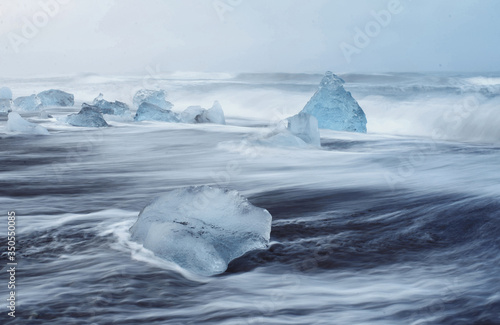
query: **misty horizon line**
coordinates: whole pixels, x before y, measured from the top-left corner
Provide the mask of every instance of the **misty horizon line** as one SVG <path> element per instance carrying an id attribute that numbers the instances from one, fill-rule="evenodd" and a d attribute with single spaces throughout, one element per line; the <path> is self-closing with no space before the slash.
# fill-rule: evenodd
<path id="1" fill-rule="evenodd" d="M 430 70 L 414 71 L 337 71 L 333 69 L 327 69 L 323 71 L 307 71 L 303 72 L 287 71 L 208 71 L 182 70 L 162 71 L 153 73 L 146 71 L 140 72 L 107 73 L 88 71 L 90 72 L 53 73 L 38 74 L 34 73 L 29 75 L 11 75 L 5 74 L 0 77 L 0 80 L 11 79 L 55 78 L 66 77 L 139 77 L 149 76 L 154 79 L 159 78 L 165 79 L 175 77 L 182 79 L 188 79 L 199 78 L 203 79 L 202 76 L 219 76 L 215 79 L 228 79 L 246 75 L 308 75 L 312 76 L 325 74 L 325 72 L 330 71 L 337 75 L 445 75 L 450 76 L 455 75 L 459 76 L 482 75 L 500 75 L 500 71 L 455 71 L 451 70 L 447 71 Z"/>

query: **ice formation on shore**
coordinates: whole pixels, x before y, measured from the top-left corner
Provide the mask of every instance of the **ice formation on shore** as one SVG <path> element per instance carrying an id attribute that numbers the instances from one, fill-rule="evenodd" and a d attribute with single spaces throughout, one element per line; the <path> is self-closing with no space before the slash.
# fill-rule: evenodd
<path id="1" fill-rule="evenodd" d="M 37 111 L 41 109 L 43 107 L 41 101 L 37 95 L 33 94 L 34 95 L 28 96 L 19 97 L 14 100 L 14 104 L 17 109 L 24 111 Z"/>
<path id="2" fill-rule="evenodd" d="M 144 121 L 148 120 L 153 121 L 176 122 L 180 122 L 180 119 L 177 114 L 167 109 L 163 109 L 153 104 L 148 103 L 144 102 L 140 104 L 138 109 L 134 118 L 135 121 Z"/>
<path id="3" fill-rule="evenodd" d="M 118 101 L 110 102 L 104 99 L 102 93 L 100 93 L 98 97 L 96 97 L 93 101 L 92 106 L 96 107 L 102 114 L 117 115 L 121 116 L 125 115 L 130 112 L 128 105 L 122 102 Z"/>
<path id="4" fill-rule="evenodd" d="M 204 123 L 225 124 L 225 118 L 224 113 L 220 104 L 218 101 L 215 101 L 213 105 L 210 109 L 205 109 L 200 106 L 189 106 L 186 110 L 182 112 L 181 116 L 182 122 L 187 123 Z"/>
<path id="5" fill-rule="evenodd" d="M 21 117 L 17 112 L 11 112 L 8 114 L 7 129 L 9 132 L 25 134 L 42 135 L 50 135 L 47 129 L 35 123 L 29 122 Z"/>
<path id="6" fill-rule="evenodd" d="M 83 104 L 81 110 L 77 113 L 68 115 L 66 119 L 67 123 L 74 126 L 85 127 L 105 127 L 109 126 L 104 119 L 102 114 L 98 108 L 87 104 Z"/>
<path id="7" fill-rule="evenodd" d="M 331 72 L 327 71 L 320 84 L 319 88 L 306 105 L 301 112 L 313 115 L 318 121 L 319 128 L 341 131 L 345 131 L 367 133 L 366 127 L 367 121 L 365 114 L 357 102 L 352 96 L 350 92 L 346 91 L 343 86 L 344 80 L 335 75 Z"/>
<path id="8" fill-rule="evenodd" d="M 37 96 L 40 100 L 42 105 L 46 107 L 49 106 L 67 107 L 74 106 L 74 95 L 60 90 L 55 89 L 51 89 L 39 93 Z"/>
<path id="9" fill-rule="evenodd" d="M 132 240 L 137 241 L 160 257 L 173 262 L 184 268 L 201 275 L 212 275 L 224 272 L 227 268 L 229 262 L 251 250 L 266 248 L 269 243 L 272 217 L 267 210 L 254 206 L 236 191 L 203 185 L 187 187 L 173 190 L 153 201 L 142 210 L 136 222 L 131 228 Z"/>
<path id="10" fill-rule="evenodd" d="M 172 103 L 166 100 L 167 95 L 166 91 L 162 90 L 152 90 L 142 89 L 137 91 L 133 98 L 133 103 L 135 107 L 139 108 L 142 103 L 146 103 L 154 105 L 159 107 L 162 109 L 169 110 L 173 107 Z"/>

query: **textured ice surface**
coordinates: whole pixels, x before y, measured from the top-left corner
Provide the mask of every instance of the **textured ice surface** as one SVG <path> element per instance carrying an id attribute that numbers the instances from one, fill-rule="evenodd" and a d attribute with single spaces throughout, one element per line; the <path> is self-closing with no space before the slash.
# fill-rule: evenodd
<path id="1" fill-rule="evenodd" d="M 305 148 L 313 146 L 320 147 L 320 136 L 317 119 L 307 113 L 300 113 L 296 115 L 283 120 L 270 132 L 264 136 L 252 141 L 254 143 L 258 145 L 277 147 L 300 147 Z"/>
<path id="2" fill-rule="evenodd" d="M 106 101 L 103 97 L 103 96 L 102 92 L 101 94 L 93 100 L 92 106 L 93 106 L 99 109 L 102 114 L 117 115 L 123 115 L 130 114 L 129 106 L 122 102 L 117 101 L 113 102 Z"/>
<path id="3" fill-rule="evenodd" d="M 0 90 L 0 99 L 11 99 L 13 98 L 12 91 L 7 87 L 1 87 Z"/>
<path id="4" fill-rule="evenodd" d="M 42 92 L 37 95 L 41 102 L 42 106 L 53 106 L 66 107 L 74 105 L 74 95 L 68 93 L 63 91 L 54 89 L 50 89 Z"/>
<path id="5" fill-rule="evenodd" d="M 179 122 L 180 120 L 177 114 L 169 110 L 161 108 L 155 105 L 145 102 L 140 104 L 138 109 L 134 118 L 135 121 L 140 121 L 151 120 L 156 121 L 175 122 Z"/>
<path id="6" fill-rule="evenodd" d="M 200 106 L 191 106 L 181 113 L 181 118 L 184 123 L 206 123 L 225 124 L 225 120 L 224 113 L 220 104 L 218 101 L 215 101 L 211 109 L 205 109 Z"/>
<path id="7" fill-rule="evenodd" d="M 312 97 L 302 110 L 303 113 L 307 113 L 313 115 L 318 121 L 319 128 L 330 129 L 340 131 L 346 131 L 366 133 L 366 126 L 367 122 L 365 114 L 351 94 L 343 88 L 344 81 L 332 73 L 327 71 L 321 82 L 318 91 Z"/>
<path id="8" fill-rule="evenodd" d="M 215 101 L 212 107 L 205 112 L 205 118 L 208 122 L 209 123 L 222 124 L 226 124 L 225 122 L 225 118 L 224 113 L 222 107 L 218 101 Z"/>
<path id="9" fill-rule="evenodd" d="M 272 218 L 267 210 L 253 206 L 247 199 L 240 195 L 237 191 L 206 186 L 192 186 L 173 190 L 155 200 L 144 208 L 139 215 L 137 222 L 131 228 L 132 239 L 142 244 L 157 255 L 195 273 L 203 275 L 211 275 L 221 273 L 225 271 L 229 262 L 251 250 L 266 248 L 269 242 Z"/>
<path id="10" fill-rule="evenodd" d="M 76 114 L 67 115 L 66 122 L 74 126 L 87 127 L 105 127 L 109 126 L 104 119 L 102 114 L 98 108 L 87 104 L 83 104 L 81 110 Z"/>
<path id="11" fill-rule="evenodd" d="M 286 119 L 287 123 L 287 130 L 305 142 L 316 146 L 320 146 L 320 135 L 318 127 L 318 120 L 313 116 L 302 112 Z"/>
<path id="12" fill-rule="evenodd" d="M 187 123 L 203 123 L 202 118 L 203 112 L 206 110 L 199 106 L 190 106 L 184 110 L 181 114 L 181 118 L 182 122 Z"/>
<path id="13" fill-rule="evenodd" d="M 49 134 L 48 130 L 41 126 L 34 123 L 29 122 L 22 118 L 17 112 L 11 112 L 8 114 L 7 129 L 9 132 L 26 134 L 45 135 Z"/>
<path id="14" fill-rule="evenodd" d="M 0 99 L 0 112 L 7 112 L 11 110 L 12 104 L 12 100 L 10 99 Z"/>
<path id="15" fill-rule="evenodd" d="M 41 105 L 41 101 L 38 97 L 38 96 L 34 94 L 30 96 L 19 97 L 14 100 L 14 104 L 17 109 L 25 111 L 36 111 L 40 110 L 43 106 Z"/>
<path id="16" fill-rule="evenodd" d="M 7 87 L 1 87 L 0 90 L 0 112 L 6 112 L 10 110 L 12 106 L 12 91 Z"/>
<path id="17" fill-rule="evenodd" d="M 134 106 L 138 108 L 142 103 L 147 103 L 152 104 L 159 107 L 163 109 L 169 110 L 173 107 L 172 103 L 166 100 L 167 93 L 163 90 L 152 90 L 142 89 L 137 91 L 133 99 Z"/>

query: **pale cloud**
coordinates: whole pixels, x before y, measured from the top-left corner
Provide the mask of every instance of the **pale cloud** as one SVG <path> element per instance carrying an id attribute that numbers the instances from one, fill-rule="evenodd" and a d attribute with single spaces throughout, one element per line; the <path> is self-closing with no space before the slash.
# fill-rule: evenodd
<path id="1" fill-rule="evenodd" d="M 19 46 L 19 52 L 14 52 L 8 35 L 14 33 L 20 34 L 26 17 L 30 20 L 40 9 L 39 3 L 59 0 L 20 0 L 0 2 L 0 74 L 12 76 L 34 74 L 97 72 L 102 73 L 141 73 L 147 65 L 160 66 L 163 71 L 256 71 L 319 72 L 329 69 L 341 72 L 356 71 L 435 71 L 443 70 L 466 71 L 499 71 L 500 65 L 496 57 L 500 49 L 496 36 L 500 26 L 495 14 L 499 12 L 500 2 L 492 0 L 436 1 L 427 0 L 421 1 L 400 0 L 402 11 L 391 16 L 390 22 L 369 38 L 369 44 L 358 51 L 347 60 L 339 44 L 353 44 L 357 31 L 373 25 L 373 13 L 387 9 L 392 0 L 355 0 L 351 1 L 329 0 L 242 0 L 238 1 L 220 0 L 231 5 L 223 14 L 223 21 L 212 0 L 119 0 L 65 0 L 58 13 L 32 38 Z"/>

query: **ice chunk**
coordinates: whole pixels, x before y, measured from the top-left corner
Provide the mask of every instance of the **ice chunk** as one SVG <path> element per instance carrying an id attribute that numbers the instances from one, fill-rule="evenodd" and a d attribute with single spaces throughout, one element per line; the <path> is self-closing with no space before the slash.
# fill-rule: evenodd
<path id="1" fill-rule="evenodd" d="M 53 106 L 66 107 L 74 105 L 74 95 L 63 91 L 54 89 L 50 89 L 42 92 L 37 95 L 41 102 L 42 106 Z"/>
<path id="2" fill-rule="evenodd" d="M 134 118 L 135 121 L 140 121 L 149 120 L 171 122 L 179 122 L 180 120 L 177 114 L 169 110 L 161 108 L 155 105 L 145 102 L 144 102 L 139 105 L 139 107 Z"/>
<path id="3" fill-rule="evenodd" d="M 41 109 L 42 108 L 41 101 L 36 94 L 34 94 L 30 96 L 19 97 L 14 100 L 14 105 L 19 109 L 25 111 L 37 111 Z"/>
<path id="4" fill-rule="evenodd" d="M 12 100 L 12 91 L 7 87 L 4 87 L 0 88 L 0 112 L 5 112 L 10 111 L 11 108 L 13 103 Z"/>
<path id="5" fill-rule="evenodd" d="M 319 128 L 330 129 L 340 131 L 346 131 L 367 133 L 366 126 L 367 122 L 365 114 L 357 102 L 352 96 L 350 92 L 346 91 L 343 87 L 344 81 L 333 73 L 328 71 L 323 78 L 321 82 L 318 90 L 312 97 L 302 110 L 303 113 L 307 113 L 314 116 L 318 120 Z"/>
<path id="6" fill-rule="evenodd" d="M 11 99 L 13 98 L 12 91 L 7 87 L 1 87 L 0 90 L 0 99 Z"/>
<path id="7" fill-rule="evenodd" d="M 318 127 L 318 120 L 313 116 L 302 112 L 286 119 L 287 123 L 287 130 L 305 142 L 316 146 L 320 146 L 320 135 Z"/>
<path id="8" fill-rule="evenodd" d="M 215 101 L 212 107 L 205 112 L 205 118 L 208 122 L 209 123 L 221 124 L 225 125 L 225 118 L 224 113 L 222 107 L 218 101 Z"/>
<path id="9" fill-rule="evenodd" d="M 7 87 L 1 87 L 0 90 L 0 111 L 9 111 L 12 105 L 12 91 Z"/>
<path id="10" fill-rule="evenodd" d="M 320 137 L 317 119 L 310 115 L 305 113 L 300 113 L 281 121 L 272 131 L 265 135 L 252 140 L 250 139 L 250 144 L 278 147 L 301 147 L 305 148 L 313 146 L 320 147 Z M 248 140 L 245 140 L 248 144 Z"/>
<path id="11" fill-rule="evenodd" d="M 113 102 L 110 102 L 103 99 L 103 94 L 101 93 L 100 92 L 99 96 L 94 99 L 93 102 L 92 106 L 93 106 L 98 108 L 102 114 L 119 115 L 124 115 L 128 113 L 130 114 L 129 107 L 125 103 L 117 101 Z"/>
<path id="12" fill-rule="evenodd" d="M 206 110 L 200 106 L 191 106 L 181 113 L 181 118 L 184 123 L 206 123 L 225 124 L 225 120 L 224 113 L 220 104 L 218 101 L 215 101 L 211 109 Z"/>
<path id="13" fill-rule="evenodd" d="M 137 221 L 130 230 L 134 241 L 138 242 L 161 258 L 174 262 L 184 268 L 201 275 L 211 275 L 221 273 L 225 271 L 229 262 L 251 250 L 266 248 L 269 243 L 272 217 L 267 210 L 256 207 L 236 191 L 207 186 L 192 186 L 173 190 L 152 202 L 141 211 Z"/>
<path id="14" fill-rule="evenodd" d="M 104 119 L 102 114 L 98 108 L 87 104 L 83 104 L 81 110 L 76 114 L 67 115 L 66 122 L 74 126 L 87 127 L 105 127 L 109 126 Z"/>
<path id="15" fill-rule="evenodd" d="M 181 113 L 181 118 L 182 122 L 187 123 L 203 123 L 203 119 L 202 117 L 203 113 L 205 110 L 200 106 L 189 106 L 188 108 Z"/>
<path id="16" fill-rule="evenodd" d="M 166 100 L 167 93 L 163 90 L 152 90 L 142 89 L 137 91 L 133 99 L 134 106 L 138 108 L 142 103 L 147 103 L 152 104 L 159 107 L 163 109 L 169 110 L 173 107 L 172 103 Z"/>
<path id="17" fill-rule="evenodd" d="M 11 112 L 8 114 L 7 129 L 10 132 L 26 134 L 44 135 L 48 135 L 49 133 L 47 129 L 37 124 L 29 122 L 22 118 L 17 112 Z"/>

